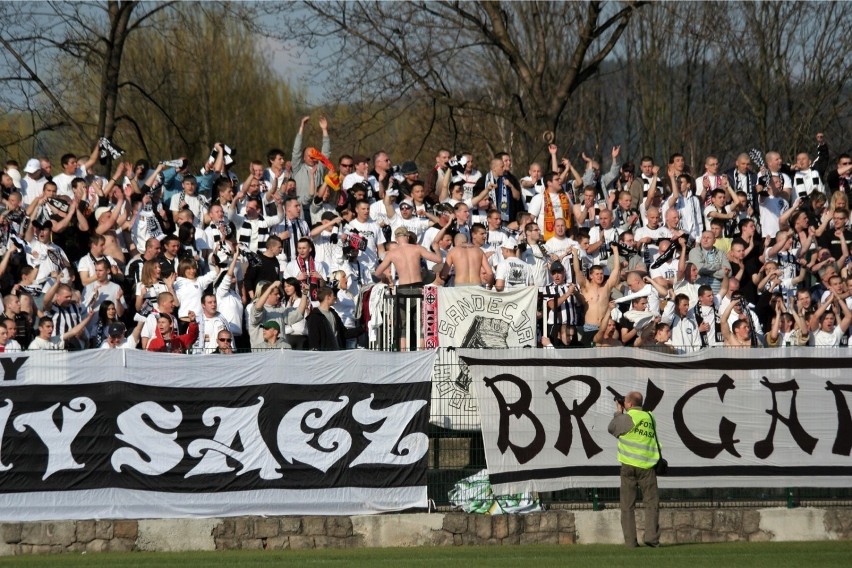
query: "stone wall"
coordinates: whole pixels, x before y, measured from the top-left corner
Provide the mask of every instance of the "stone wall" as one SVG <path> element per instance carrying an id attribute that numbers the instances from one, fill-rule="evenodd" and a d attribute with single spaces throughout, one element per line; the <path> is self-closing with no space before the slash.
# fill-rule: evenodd
<path id="1" fill-rule="evenodd" d="M 601 512 L 560 510 L 522 515 L 489 516 L 457 513 L 409 514 L 342 517 L 240 517 L 221 519 L 184 519 L 0 523 L 0 555 L 51 553 L 149 550 L 170 551 L 193 550 L 339 548 L 389 546 L 430 546 L 621 543 L 619 511 L 611 509 Z M 662 509 L 660 516 L 662 544 L 676 544 L 748 541 L 852 540 L 852 507 L 824 509 L 762 509 L 740 508 L 710 509 Z M 643 512 L 637 509 L 637 526 L 641 527 Z"/>

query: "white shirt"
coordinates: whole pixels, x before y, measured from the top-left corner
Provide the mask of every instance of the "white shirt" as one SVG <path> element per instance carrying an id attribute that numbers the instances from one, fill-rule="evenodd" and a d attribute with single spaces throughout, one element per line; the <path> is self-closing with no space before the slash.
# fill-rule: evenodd
<path id="1" fill-rule="evenodd" d="M 536 218 L 536 221 L 543 232 L 545 219 L 544 202 L 545 196 L 549 197 L 553 208 L 554 219 L 565 218 L 564 212 L 571 216 L 572 211 L 563 212 L 559 193 L 544 192 L 533 196 L 529 204 L 528 212 Z"/>
<path id="2" fill-rule="evenodd" d="M 518 287 L 529 286 L 533 284 L 532 272 L 529 265 L 516 257 L 509 257 L 500 262 L 497 267 L 495 275 L 495 280 L 502 280 L 504 283 L 504 289 L 509 289 Z"/>
<path id="3" fill-rule="evenodd" d="M 76 177 L 85 178 L 87 174 L 86 170 L 79 166 L 72 175 L 61 173 L 59 175 L 53 176 L 52 181 L 57 185 L 57 197 L 64 196 L 73 199 L 74 195 L 71 185 L 71 183 Z"/>
<path id="4" fill-rule="evenodd" d="M 21 184 L 22 201 L 24 206 L 29 206 L 32 202 L 37 200 L 43 193 L 43 186 L 47 183 L 47 179 L 43 176 L 37 180 L 32 178 L 27 175 L 22 179 Z"/>

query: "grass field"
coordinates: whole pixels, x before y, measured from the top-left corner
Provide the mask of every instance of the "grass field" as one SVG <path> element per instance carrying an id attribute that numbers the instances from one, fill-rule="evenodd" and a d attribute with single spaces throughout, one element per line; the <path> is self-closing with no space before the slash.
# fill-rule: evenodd
<path id="1" fill-rule="evenodd" d="M 209 568 L 232 566 L 247 567 L 272 565 L 313 566 L 358 566 L 381 567 L 401 566 L 445 568 L 449 566 L 482 567 L 540 568 L 563 565 L 573 568 L 626 566 L 630 563 L 650 568 L 687 567 L 692 568 L 709 567 L 718 568 L 739 567 L 760 568 L 852 566 L 852 542 L 809 542 L 805 543 L 736 543 L 697 545 L 681 545 L 652 549 L 643 548 L 630 550 L 620 546 L 605 545 L 473 547 L 367 549 L 290 551 L 247 551 L 172 553 L 114 553 L 29 556 L 0 558 L 0 566 L 64 568 L 90 566 Z"/>

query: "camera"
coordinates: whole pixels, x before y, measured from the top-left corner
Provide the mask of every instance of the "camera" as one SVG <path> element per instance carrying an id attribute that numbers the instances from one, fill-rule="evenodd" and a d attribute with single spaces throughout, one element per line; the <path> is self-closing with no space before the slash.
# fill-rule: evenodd
<path id="1" fill-rule="evenodd" d="M 612 394 L 613 394 L 614 400 L 615 401 L 619 403 L 622 407 L 625 405 L 625 396 L 621 395 L 611 387 L 607 385 L 606 389 Z"/>

